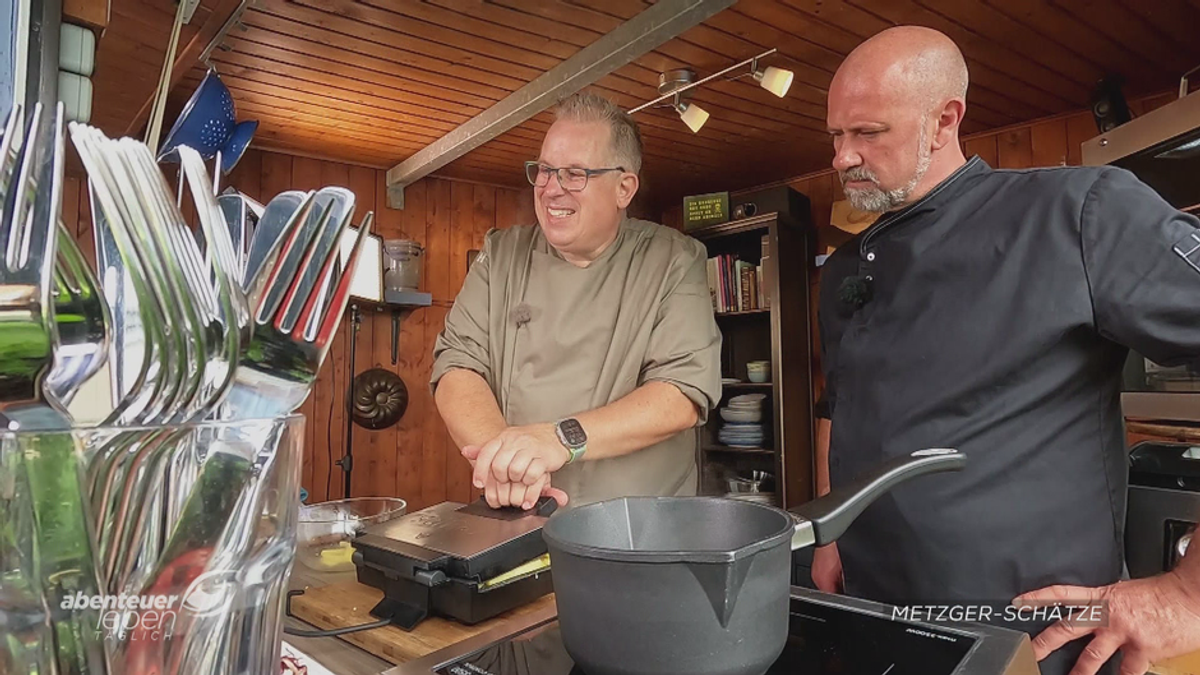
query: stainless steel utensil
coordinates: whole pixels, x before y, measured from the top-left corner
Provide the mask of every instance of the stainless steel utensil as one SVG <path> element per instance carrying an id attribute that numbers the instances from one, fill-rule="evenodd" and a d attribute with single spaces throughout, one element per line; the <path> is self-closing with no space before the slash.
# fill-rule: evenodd
<path id="1" fill-rule="evenodd" d="M 230 239 L 220 218 L 219 206 L 206 188 L 207 180 L 201 158 L 193 149 L 183 146 L 178 149 L 182 167 L 195 202 L 202 228 L 210 245 L 210 260 L 214 265 L 197 283 L 208 284 L 207 279 L 214 279 L 217 286 L 193 289 L 214 299 L 219 307 L 210 305 L 203 309 L 219 325 L 209 326 L 215 339 L 204 354 L 207 364 L 194 369 L 212 375 L 213 384 L 196 403 L 180 409 L 175 419 L 183 422 L 205 419 L 220 402 L 229 386 L 240 349 L 241 323 L 249 320 L 244 297 L 234 275 L 236 262 Z M 176 435 L 162 435 L 142 447 L 135 457 L 129 475 L 136 476 L 143 463 L 147 469 L 137 484 L 125 487 L 121 504 L 116 514 L 117 536 L 113 550 L 120 553 L 111 569 L 114 587 L 124 589 L 137 584 L 136 557 L 130 552 L 139 551 L 145 560 L 157 560 L 162 544 L 162 534 L 177 518 L 195 477 L 183 455 L 188 449 Z M 194 241 L 184 235 L 176 238 L 177 256 L 184 258 L 199 256 Z M 172 480 L 172 495 L 164 492 L 169 473 Z M 147 185 L 147 190 L 156 190 L 155 185 Z M 135 144 L 130 150 L 139 152 Z M 151 183 L 163 184 L 161 179 Z M 165 192 L 165 186 L 156 188 Z"/>
<path id="2" fill-rule="evenodd" d="M 337 270 L 338 250 L 332 247 L 321 257 L 314 256 L 314 244 L 332 237 L 322 235 L 322 231 L 335 230 L 337 240 L 348 223 L 333 221 L 328 207 L 316 222 L 309 218 L 287 241 L 254 314 L 254 335 L 237 369 L 227 403 L 228 413 L 247 418 L 268 417 L 293 412 L 309 393 L 349 299 L 349 286 L 373 219 L 373 213 L 368 213 L 361 227 L 345 269 Z M 327 308 L 318 312 L 320 289 L 316 282 L 326 278 L 334 290 Z M 308 325 L 316 326 L 315 332 L 304 331 Z M 320 272 L 307 274 L 314 267 Z"/>
<path id="3" fill-rule="evenodd" d="M 41 426 L 58 427 L 67 424 L 65 410 L 52 408 L 43 388 L 44 379 L 53 361 L 53 347 L 58 333 L 53 318 L 52 295 L 56 237 L 62 198 L 62 174 L 65 163 L 63 141 L 61 103 L 50 123 L 45 122 L 41 104 L 34 108 L 28 133 L 23 144 L 13 146 L 21 160 L 19 172 L 4 203 L 0 229 L 0 320 L 0 338 L 6 362 L 0 366 L 0 411 L 8 418 L 10 426 Z"/>
<path id="4" fill-rule="evenodd" d="M 0 208 L 7 203 L 13 179 L 17 172 L 25 135 L 23 106 L 19 103 L 14 103 L 7 120 L 3 137 L 0 141 Z"/>
<path id="5" fill-rule="evenodd" d="M 364 218 L 347 265 L 340 265 L 340 241 L 356 210 L 353 192 L 339 187 L 284 194 L 267 204 L 252 234 L 244 204 L 229 226 L 200 156 L 190 148 L 180 147 L 181 179 L 194 199 L 205 250 L 190 232 L 148 147 L 129 139 L 111 140 L 92 127 L 71 123 L 69 133 L 87 171 L 102 288 L 59 221 L 65 144 L 61 106 L 52 126 L 38 108 L 28 132 L 16 115 L 7 123 L 0 148 L 0 327 L 0 355 L 0 410 L 24 431 L 13 439 L 29 447 L 14 453 L 0 443 L 0 574 L 9 574 L 12 559 L 30 560 L 37 569 L 20 594 L 12 583 L 0 584 L 0 604 L 53 606 L 66 590 L 147 593 L 176 582 L 180 568 L 219 567 L 235 577 L 244 606 L 228 616 L 194 617 L 186 639 L 138 654 L 139 646 L 119 639 L 115 652 L 123 667 L 149 662 L 164 670 L 228 669 L 211 656 L 217 644 L 246 672 L 266 672 L 276 666 L 286 583 L 294 552 L 299 435 L 275 423 L 293 412 L 310 393 L 347 304 L 351 280 L 374 219 L 371 212 Z M 113 365 L 114 412 L 95 429 L 71 428 L 65 409 L 83 383 L 110 357 Z M 95 617 L 84 612 L 22 613 L 50 628 L 45 637 L 96 629 Z M 103 673 L 106 666 L 92 667 L 94 639 L 60 648 L 53 671 Z M 35 522 L 37 544 L 9 557 L 15 540 L 3 526 Z M 22 520 L 13 505 L 18 475 L 26 477 L 33 518 Z"/>
<path id="6" fill-rule="evenodd" d="M 256 228 L 250 245 L 245 269 L 241 281 L 242 288 L 246 293 L 251 307 L 257 307 L 263 287 L 268 280 L 269 275 L 261 274 L 263 266 L 272 267 L 284 240 L 285 233 L 292 232 L 300 221 L 307 216 L 311 202 L 315 197 L 315 192 L 285 191 L 268 202 Z"/>
<path id="7" fill-rule="evenodd" d="M 119 359 L 115 359 L 115 374 L 119 383 L 114 409 L 103 424 L 140 424 L 157 418 L 163 407 L 162 398 L 168 389 L 169 367 L 166 318 L 169 314 L 162 307 L 162 300 L 149 280 L 147 265 L 130 232 L 131 207 L 114 187 L 116 183 L 100 149 L 101 135 L 92 128 L 76 123 L 70 123 L 72 140 L 88 173 L 99 255 L 105 260 L 102 266 L 105 277 L 116 277 L 117 290 L 127 299 L 136 299 L 136 311 L 131 313 L 129 305 L 117 304 L 109 305 L 115 319 L 114 350 L 119 355 L 127 349 L 142 354 L 136 369 L 127 369 Z M 132 296 L 121 289 L 132 288 Z M 94 487 L 94 479 L 88 482 Z"/>
<path id="8" fill-rule="evenodd" d="M 99 589 L 86 513 L 77 482 L 77 448 L 69 437 L 37 442 L 37 430 L 65 429 L 71 424 L 65 411 L 54 407 L 53 397 L 47 397 L 43 383 L 53 364 L 58 332 L 54 315 L 53 289 L 56 240 L 61 214 L 65 154 L 63 105 L 59 103 L 51 120 L 44 120 L 41 104 L 34 107 L 28 134 L 20 139 L 10 131 L 11 142 L 4 158 L 20 157 L 20 170 L 5 197 L 0 225 L 0 369 L 0 404 L 7 428 L 27 434 L 17 440 L 5 439 L 1 453 L 0 500 L 7 496 L 6 523 L 24 520 L 33 525 L 18 557 L 30 565 L 24 575 L 25 597 L 38 596 L 43 607 L 58 608 L 64 597 L 95 594 Z M 35 670 L 70 675 L 108 672 L 106 648 L 94 631 L 96 612 L 86 610 L 59 617 L 47 613 L 40 618 L 49 629 L 32 664 Z M 20 483 L 27 498 L 22 504 L 12 501 Z"/>
<path id="9" fill-rule="evenodd" d="M 58 342 L 54 350 L 53 367 L 47 375 L 44 385 L 46 395 L 55 401 L 58 407 L 65 410 L 69 406 L 80 386 L 94 376 L 107 360 L 109 345 L 109 331 L 112 321 L 108 306 L 103 299 L 95 276 L 73 238 L 59 222 L 57 230 L 59 239 L 54 311 Z"/>

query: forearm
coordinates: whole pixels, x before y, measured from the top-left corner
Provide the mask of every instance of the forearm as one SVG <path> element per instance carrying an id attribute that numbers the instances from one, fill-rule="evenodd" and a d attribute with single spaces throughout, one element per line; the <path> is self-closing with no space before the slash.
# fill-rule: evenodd
<path id="1" fill-rule="evenodd" d="M 481 445 L 496 437 L 507 425 L 493 394 L 485 379 L 473 371 L 458 369 L 447 373 L 439 380 L 435 393 L 435 403 L 453 441 L 459 449 L 469 445 Z"/>
<path id="2" fill-rule="evenodd" d="M 697 424 L 698 412 L 694 403 L 672 384 L 654 381 L 645 384 L 613 403 L 575 416 L 589 436 L 585 460 L 619 456 L 632 453 L 666 440 Z"/>
<path id="3" fill-rule="evenodd" d="M 815 460 L 815 466 L 817 497 L 822 496 L 830 492 L 831 488 L 829 468 L 829 449 L 831 424 L 829 419 L 817 418 L 817 426 Z"/>

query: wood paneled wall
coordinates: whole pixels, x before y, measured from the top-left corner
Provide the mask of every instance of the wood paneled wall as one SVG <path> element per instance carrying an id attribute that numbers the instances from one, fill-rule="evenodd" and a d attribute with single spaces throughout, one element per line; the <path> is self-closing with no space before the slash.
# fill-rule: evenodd
<path id="1" fill-rule="evenodd" d="M 458 454 L 433 404 L 428 384 L 432 364 L 432 346 L 467 272 L 467 251 L 481 248 L 488 229 L 535 222 L 531 192 L 428 177 L 407 188 L 405 210 L 386 208 L 385 171 L 364 167 L 250 149 L 220 187 L 231 185 L 263 203 L 286 189 L 312 190 L 331 185 L 345 186 L 356 194 L 355 224 L 369 211 L 375 211 L 374 232 L 386 239 L 407 237 L 425 246 L 421 289 L 432 293 L 433 306 L 412 312 L 401 325 L 397 364 L 391 362 L 392 314 L 364 308 L 357 338 L 354 370 L 357 374 L 377 366 L 401 375 L 410 394 L 407 411 L 397 425 L 376 432 L 353 425 L 352 448 L 354 460 L 351 491 L 353 496 L 397 496 L 408 500 L 410 511 L 446 500 L 469 501 L 479 494 L 470 483 L 470 465 Z M 346 443 L 346 395 L 349 386 L 351 314 L 348 310 L 311 395 L 300 410 L 308 419 L 302 482 L 312 503 L 344 497 L 344 474 L 336 462 L 344 456 Z M 94 262 L 94 245 L 86 184 L 78 177 L 69 177 L 64 202 L 64 222 Z M 194 223 L 194 208 L 185 202 L 183 212 Z"/>

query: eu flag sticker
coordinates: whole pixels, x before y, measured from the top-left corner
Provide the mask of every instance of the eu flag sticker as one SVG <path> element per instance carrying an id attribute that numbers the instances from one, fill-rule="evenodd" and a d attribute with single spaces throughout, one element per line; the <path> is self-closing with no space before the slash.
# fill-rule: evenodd
<path id="1" fill-rule="evenodd" d="M 1173 250 L 1198 272 L 1200 272 L 1200 233 L 1192 232 L 1174 245 Z"/>

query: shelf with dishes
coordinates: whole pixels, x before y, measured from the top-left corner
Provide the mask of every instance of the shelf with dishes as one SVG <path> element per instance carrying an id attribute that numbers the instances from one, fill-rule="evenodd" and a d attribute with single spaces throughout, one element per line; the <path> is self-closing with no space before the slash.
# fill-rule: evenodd
<path id="1" fill-rule="evenodd" d="M 739 496 L 741 492 L 753 493 L 757 500 L 774 503 L 774 488 L 767 489 L 760 485 L 763 476 L 775 473 L 778 463 L 778 455 L 774 443 L 774 408 L 769 388 L 764 391 L 742 390 L 726 391 L 721 403 L 710 417 L 705 439 L 700 448 L 704 456 L 702 482 L 704 494 L 727 497 Z M 743 485 L 748 480 L 753 486 Z"/>
<path id="2" fill-rule="evenodd" d="M 761 215 L 685 231 L 706 246 L 708 288 L 713 314 L 722 338 L 721 356 L 722 392 L 703 429 L 696 448 L 701 478 L 700 493 L 717 497 L 731 494 L 730 479 L 752 479 L 756 472 L 771 474 L 776 482 L 768 491 L 760 485 L 758 494 L 770 491 L 780 503 L 799 504 L 812 499 L 811 450 L 811 416 L 795 406 L 810 397 L 812 353 L 810 347 L 810 285 L 812 234 L 810 204 L 804 196 L 787 187 L 737 196 L 758 203 Z"/>

